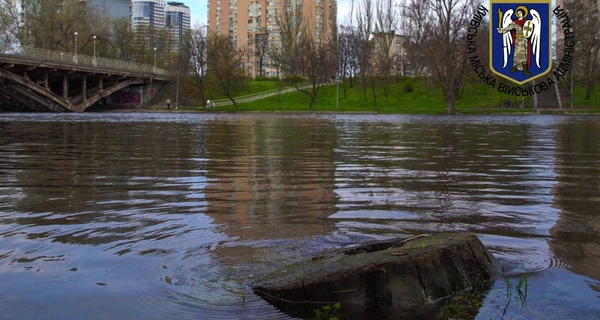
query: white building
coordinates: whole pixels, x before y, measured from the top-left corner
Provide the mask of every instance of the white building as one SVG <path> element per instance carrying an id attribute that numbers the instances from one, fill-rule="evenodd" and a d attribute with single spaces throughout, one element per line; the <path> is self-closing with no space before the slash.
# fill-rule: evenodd
<path id="1" fill-rule="evenodd" d="M 181 42 L 185 33 L 191 29 L 190 20 L 190 8 L 183 3 L 179 2 L 168 2 L 165 8 L 165 28 L 170 32 L 172 41 L 171 50 L 177 52 L 181 48 L 182 44 Z"/>
<path id="2" fill-rule="evenodd" d="M 136 30 L 142 28 L 152 27 L 157 28 L 164 28 L 165 24 L 165 0 L 131 0 L 131 26 L 132 30 Z"/>

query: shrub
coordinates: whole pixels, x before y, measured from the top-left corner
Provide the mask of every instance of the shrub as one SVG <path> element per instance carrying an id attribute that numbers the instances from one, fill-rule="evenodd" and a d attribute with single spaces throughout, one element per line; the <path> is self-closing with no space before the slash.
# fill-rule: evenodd
<path id="1" fill-rule="evenodd" d="M 283 80 L 284 83 L 291 84 L 302 83 L 306 81 L 306 80 L 303 76 L 299 75 L 288 75 L 290 76 L 285 76 Z"/>
<path id="2" fill-rule="evenodd" d="M 407 93 L 412 93 L 414 90 L 414 82 L 412 80 L 408 80 L 403 83 L 404 92 L 405 91 Z"/>
<path id="3" fill-rule="evenodd" d="M 407 81 L 411 78 L 410 77 L 402 75 L 396 75 L 395 78 L 395 82 L 398 83 L 402 83 Z"/>
<path id="4" fill-rule="evenodd" d="M 272 76 L 258 75 L 255 77 L 255 81 L 278 81 L 280 80 L 278 76 Z"/>

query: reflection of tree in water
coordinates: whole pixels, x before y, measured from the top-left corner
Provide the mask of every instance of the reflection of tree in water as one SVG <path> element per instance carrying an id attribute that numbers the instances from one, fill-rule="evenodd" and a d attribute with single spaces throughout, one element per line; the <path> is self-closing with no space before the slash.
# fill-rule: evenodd
<path id="1" fill-rule="evenodd" d="M 207 166 L 209 183 L 206 188 L 207 212 L 217 223 L 223 226 L 223 231 L 231 236 L 237 237 L 242 241 L 256 241 L 297 238 L 329 234 L 332 230 L 332 223 L 327 220 L 328 216 L 334 213 L 336 201 L 334 191 L 334 150 L 336 142 L 336 132 L 332 124 L 322 120 L 307 118 L 302 120 L 277 116 L 269 118 L 251 118 L 225 124 L 210 124 L 207 128 L 206 146 L 211 159 Z"/>
<path id="2" fill-rule="evenodd" d="M 442 229 L 466 224 L 473 228 L 491 228 L 509 223 L 509 228 L 501 227 L 491 232 L 500 234 L 514 231 L 528 217 L 508 210 L 535 203 L 537 190 L 534 186 L 522 183 L 524 179 L 534 179 L 536 169 L 528 165 L 536 155 L 531 151 L 533 144 L 529 125 L 517 125 L 489 123 L 479 125 L 475 124 L 415 121 L 410 123 L 361 123 L 342 132 L 341 155 L 339 159 L 355 170 L 338 171 L 339 178 L 345 182 L 344 187 L 337 190 L 341 195 L 341 205 L 347 210 L 387 210 L 415 213 L 421 222 L 430 219 Z M 488 212 L 499 208 L 506 209 L 504 217 Z M 417 223 L 413 227 L 418 228 L 424 226 Z"/>
<path id="3" fill-rule="evenodd" d="M 555 224 L 550 230 L 551 237 L 549 243 L 550 247 L 556 256 L 565 263 L 569 265 L 571 271 L 593 278 L 600 281 L 600 223 L 598 217 L 598 208 L 600 208 L 600 157 L 600 129 L 595 121 L 572 123 L 559 125 L 556 136 L 557 145 L 556 150 L 556 164 L 555 169 L 557 182 L 553 190 L 554 198 L 554 207 L 560 210 L 559 218 Z M 597 286 L 595 290 L 600 291 Z"/>
<path id="4" fill-rule="evenodd" d="M 57 122 L 20 123 L 21 128 L 6 130 L 11 136 L 9 142 L 15 145 L 14 158 L 10 168 L 16 172 L 14 187 L 21 186 L 23 197 L 14 204 L 15 213 L 5 214 L 0 223 L 23 225 L 28 239 L 51 239 L 58 242 L 95 245 L 112 243 L 127 248 L 135 242 L 167 237 L 184 232 L 185 226 L 178 223 L 174 214 L 194 213 L 167 204 L 182 200 L 193 191 L 194 184 L 205 179 L 204 173 L 206 162 L 193 160 L 207 157 L 202 143 L 204 132 L 203 127 L 182 124 L 158 123 L 83 122 L 79 123 Z M 129 249 L 119 249 L 118 253 L 126 253 Z"/>

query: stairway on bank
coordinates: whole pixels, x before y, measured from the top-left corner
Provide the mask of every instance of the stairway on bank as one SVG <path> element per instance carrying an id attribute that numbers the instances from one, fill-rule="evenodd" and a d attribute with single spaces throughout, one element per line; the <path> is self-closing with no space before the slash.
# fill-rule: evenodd
<path id="1" fill-rule="evenodd" d="M 557 82 L 556 84 L 552 85 L 547 89 L 536 95 L 534 101 L 536 100 L 534 108 L 539 109 L 564 109 L 568 107 L 570 99 L 569 95 L 568 88 L 565 83 L 561 82 Z"/>

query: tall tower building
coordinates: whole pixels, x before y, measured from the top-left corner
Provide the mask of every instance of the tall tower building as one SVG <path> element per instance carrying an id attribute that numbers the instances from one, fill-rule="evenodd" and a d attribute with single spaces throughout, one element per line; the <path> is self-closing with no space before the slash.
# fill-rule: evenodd
<path id="1" fill-rule="evenodd" d="M 303 24 L 307 27 L 312 28 L 318 40 L 328 41 L 335 33 L 337 5 L 336 0 L 208 0 L 208 27 L 209 33 L 215 33 L 228 36 L 238 47 L 245 48 L 247 53 L 245 67 L 249 75 L 254 77 L 258 75 L 273 76 L 280 76 L 279 71 L 272 65 L 266 52 L 266 48 L 279 43 L 279 24 L 282 18 L 282 13 L 286 12 L 290 13 L 298 8 L 302 8 Z"/>
<path id="2" fill-rule="evenodd" d="M 165 28 L 170 32 L 172 41 L 171 44 L 171 50 L 177 52 L 182 46 L 182 42 L 184 35 L 191 27 L 190 22 L 190 9 L 184 3 L 178 2 L 168 2 L 165 8 Z"/>
<path id="3" fill-rule="evenodd" d="M 164 28 L 165 24 L 165 0 L 131 0 L 131 28 L 134 30 L 138 30 L 142 28 L 152 27 L 157 28 Z"/>

